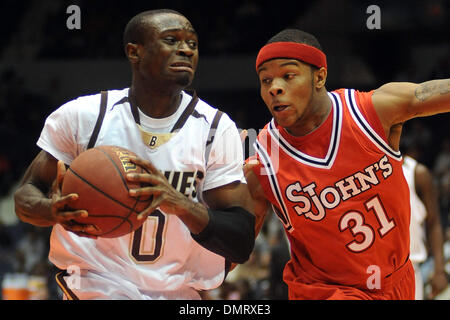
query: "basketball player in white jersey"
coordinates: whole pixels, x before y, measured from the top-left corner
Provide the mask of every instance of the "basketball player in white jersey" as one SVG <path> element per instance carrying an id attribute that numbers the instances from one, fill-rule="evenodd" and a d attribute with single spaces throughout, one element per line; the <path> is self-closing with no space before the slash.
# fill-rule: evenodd
<path id="1" fill-rule="evenodd" d="M 416 282 L 415 290 L 415 300 L 424 300 L 424 281 L 421 272 L 420 265 L 428 259 L 428 252 L 427 248 L 430 248 L 434 264 L 434 271 L 431 280 L 432 290 L 430 298 L 434 297 L 446 288 L 448 284 L 444 265 L 443 246 L 443 235 L 440 221 L 438 199 L 437 201 L 438 192 L 434 184 L 432 175 L 426 166 L 418 162 L 413 157 L 417 156 L 414 151 L 414 147 L 410 146 L 405 155 L 403 161 L 402 169 L 410 190 L 411 215 L 410 226 L 410 259 L 414 266 Z"/>
<path id="2" fill-rule="evenodd" d="M 52 113 L 47 119 L 37 144 L 42 150 L 30 165 L 19 188 L 15 194 L 16 213 L 22 221 L 38 226 L 52 226 L 49 258 L 59 269 L 67 271 L 56 276 L 58 283 L 62 288 L 66 299 L 200 299 L 199 291 L 213 289 L 221 284 L 231 263 L 244 263 L 254 247 L 254 218 L 242 169 L 243 154 L 239 134 L 233 121 L 226 115 L 184 90 L 192 82 L 198 60 L 198 37 L 190 22 L 180 13 L 170 10 L 144 11 L 130 20 L 124 32 L 124 48 L 132 70 L 132 87 L 78 98 L 65 104 Z M 69 211 L 65 208 L 78 198 L 76 194 L 62 196 L 60 190 L 66 168 L 78 154 L 95 145 L 116 145 L 132 150 L 140 158 L 133 160 L 147 169 L 150 173 L 126 178 L 146 182 L 146 187 L 130 191 L 131 197 L 149 193 L 154 196 L 152 204 L 139 216 L 147 221 L 137 231 L 119 238 L 109 239 L 89 235 L 94 226 L 75 223 L 72 218 L 89 215 L 85 210 Z"/>

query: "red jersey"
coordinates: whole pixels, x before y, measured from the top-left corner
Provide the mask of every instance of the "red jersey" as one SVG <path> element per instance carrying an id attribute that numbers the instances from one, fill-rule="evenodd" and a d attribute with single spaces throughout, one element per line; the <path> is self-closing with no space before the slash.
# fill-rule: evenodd
<path id="1" fill-rule="evenodd" d="M 390 276 L 408 262 L 410 207 L 408 186 L 402 172 L 402 158 L 400 152 L 394 150 L 387 144 L 385 134 L 371 102 L 371 92 L 365 93 L 349 89 L 342 89 L 328 93 L 332 103 L 332 110 L 324 123 L 311 133 L 302 137 L 293 137 L 272 119 L 259 134 L 254 146 L 261 165 L 254 169 L 269 201 L 283 224 L 291 246 L 291 259 L 284 270 L 284 278 L 287 283 L 304 282 L 335 284 L 368 290 L 373 289 L 383 289 Z M 380 277 L 379 287 L 371 278 L 377 271 Z"/>

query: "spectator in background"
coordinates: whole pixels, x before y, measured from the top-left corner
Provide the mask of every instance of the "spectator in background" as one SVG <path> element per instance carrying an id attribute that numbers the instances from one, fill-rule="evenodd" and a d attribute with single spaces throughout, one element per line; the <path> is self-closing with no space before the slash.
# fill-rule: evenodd
<path id="1" fill-rule="evenodd" d="M 20 266 L 20 271 L 27 274 L 46 275 L 43 267 L 48 263 L 47 255 L 49 248 L 48 249 L 49 229 L 40 229 L 30 225 L 24 224 L 24 235 L 19 240 L 16 247 L 16 253 L 18 257 L 18 260 L 22 262 Z"/>
<path id="2" fill-rule="evenodd" d="M 442 176 L 440 179 L 440 189 L 441 193 L 440 197 L 441 209 L 443 209 L 445 215 L 443 215 L 443 224 L 446 228 L 450 227 L 449 221 L 450 215 L 450 170 L 447 170 Z"/>
<path id="3" fill-rule="evenodd" d="M 442 143 L 442 147 L 436 158 L 434 165 L 433 172 L 438 181 L 439 202 L 441 210 L 441 219 L 444 230 L 445 233 L 450 234 L 450 226 L 449 222 L 450 214 L 450 138 L 445 138 Z"/>
<path id="4" fill-rule="evenodd" d="M 250 258 L 246 263 L 239 265 L 228 275 L 225 283 L 217 290 L 210 294 L 210 298 L 229 300 L 259 300 L 263 299 L 276 300 L 288 300 L 287 286 L 283 281 L 282 276 L 284 267 L 290 257 L 289 247 L 288 242 L 280 225 L 275 214 L 269 213 L 256 240 L 255 248 Z"/>
<path id="5" fill-rule="evenodd" d="M 262 230 L 256 239 L 254 249 L 246 263 L 237 265 L 235 269 L 230 272 L 226 279 L 227 285 L 220 290 L 223 291 L 234 291 L 229 289 L 232 288 L 240 292 L 240 297 L 247 297 L 247 299 L 263 299 L 267 298 L 267 294 L 266 290 L 268 286 L 269 266 L 271 257 L 270 254 L 271 252 L 268 239 L 267 240 L 266 224 L 264 224 Z"/>
<path id="6" fill-rule="evenodd" d="M 283 271 L 286 264 L 290 258 L 289 246 L 286 238 L 282 229 L 278 229 L 273 239 L 273 243 L 271 245 L 271 252 L 269 280 L 269 300 L 288 300 L 288 288 L 286 284 L 283 280 Z"/>
<path id="7" fill-rule="evenodd" d="M 410 259 L 413 263 L 415 271 L 416 286 L 415 287 L 415 300 L 422 300 L 425 298 L 433 298 L 445 289 L 448 285 L 443 252 L 443 238 L 438 199 L 438 192 L 434 182 L 431 171 L 424 165 L 416 161 L 414 157 L 416 153 L 414 148 L 410 147 L 405 154 L 402 167 L 407 182 L 410 190 L 411 217 L 410 226 Z M 431 276 L 431 281 L 432 291 L 429 297 L 424 297 L 424 280 L 422 276 L 421 264 L 429 258 L 428 247 L 431 251 L 431 255 L 434 262 L 434 271 Z"/>

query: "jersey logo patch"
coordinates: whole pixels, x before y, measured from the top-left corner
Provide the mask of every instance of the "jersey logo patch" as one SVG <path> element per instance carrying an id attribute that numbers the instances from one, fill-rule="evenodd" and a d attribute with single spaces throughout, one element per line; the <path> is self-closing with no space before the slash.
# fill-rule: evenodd
<path id="1" fill-rule="evenodd" d="M 154 149 L 159 147 L 169 141 L 176 133 L 154 133 L 146 131 L 139 125 L 138 125 L 141 135 L 142 138 L 144 142 L 150 149 Z"/>

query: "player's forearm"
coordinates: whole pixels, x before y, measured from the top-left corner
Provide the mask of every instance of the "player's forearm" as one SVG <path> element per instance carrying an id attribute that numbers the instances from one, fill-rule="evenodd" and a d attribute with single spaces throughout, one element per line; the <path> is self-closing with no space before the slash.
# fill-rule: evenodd
<path id="1" fill-rule="evenodd" d="M 219 210 L 208 209 L 209 220 L 207 226 L 198 234 L 192 234 L 193 238 L 201 245 L 207 249 L 226 258 L 229 261 L 235 263 L 243 263 L 247 261 L 254 247 L 255 239 L 255 216 L 242 207 L 237 206 Z"/>
<path id="2" fill-rule="evenodd" d="M 450 79 L 434 80 L 424 82 L 419 84 L 407 82 L 394 82 L 388 83 L 375 90 L 372 97 L 372 101 L 375 109 L 383 125 L 388 132 L 393 125 L 402 123 L 413 118 L 422 117 L 450 111 Z"/>
<path id="3" fill-rule="evenodd" d="M 195 234 L 199 234 L 207 225 L 209 221 L 209 217 L 207 208 L 203 204 L 194 202 L 188 198 L 183 196 L 183 197 L 178 204 L 180 208 L 177 215 L 183 222 L 187 226 L 191 233 Z"/>
<path id="4" fill-rule="evenodd" d="M 15 209 L 16 214 L 21 221 L 37 226 L 46 227 L 54 225 L 55 223 L 51 217 L 51 200 L 37 188 L 30 184 L 24 184 L 14 193 Z"/>
<path id="5" fill-rule="evenodd" d="M 442 80 L 434 80 L 425 82 L 418 84 L 414 91 L 414 99 L 413 108 L 414 112 L 418 114 L 418 116 L 427 116 L 450 111 L 450 79 L 444 79 Z"/>

